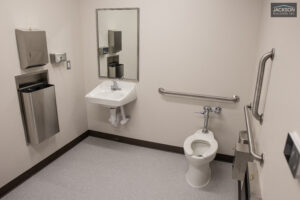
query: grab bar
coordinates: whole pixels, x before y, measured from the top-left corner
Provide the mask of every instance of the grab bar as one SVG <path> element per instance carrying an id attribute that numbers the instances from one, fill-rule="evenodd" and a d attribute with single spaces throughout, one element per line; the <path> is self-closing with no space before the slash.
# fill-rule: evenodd
<path id="1" fill-rule="evenodd" d="M 222 101 L 238 103 L 240 99 L 239 96 L 235 95 L 232 96 L 234 97 L 228 97 L 214 96 L 210 95 L 196 94 L 187 93 L 171 91 L 168 91 L 163 88 L 159 88 L 158 91 L 160 94 L 169 95 L 183 96 L 188 97 L 198 98 L 212 100 Z"/>
<path id="2" fill-rule="evenodd" d="M 254 96 L 252 108 L 252 113 L 255 118 L 261 123 L 263 122 L 263 114 L 259 114 L 258 112 L 260 100 L 262 87 L 266 62 L 270 57 L 272 61 L 273 60 L 275 52 L 275 51 L 274 47 L 271 51 L 263 55 L 261 59 L 260 59 L 258 72 L 256 84 Z"/>
<path id="3" fill-rule="evenodd" d="M 245 107 L 244 105 L 244 110 L 246 125 L 248 138 L 249 144 L 249 151 L 250 153 L 253 157 L 255 159 L 261 163 L 263 162 L 263 154 L 258 155 L 260 154 L 255 153 L 253 143 L 252 133 L 251 130 L 249 118 L 248 109 L 249 109 L 250 111 L 251 107 L 250 105 L 246 105 Z"/>

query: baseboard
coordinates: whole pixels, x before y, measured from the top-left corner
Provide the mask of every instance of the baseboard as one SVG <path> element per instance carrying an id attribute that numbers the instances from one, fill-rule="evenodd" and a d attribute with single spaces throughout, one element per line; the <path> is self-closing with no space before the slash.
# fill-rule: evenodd
<path id="1" fill-rule="evenodd" d="M 238 181 L 238 200 L 242 200 L 241 197 L 241 181 Z"/>
<path id="2" fill-rule="evenodd" d="M 234 156 L 230 155 L 223 154 L 217 153 L 216 158 L 215 156 L 215 160 L 229 163 L 233 163 L 234 159 Z"/>
<path id="3" fill-rule="evenodd" d="M 182 147 L 175 146 L 164 144 L 147 141 L 132 138 L 116 135 L 89 130 L 88 130 L 64 146 L 35 165 L 2 187 L 0 189 L 0 199 L 9 192 L 28 179 L 35 174 L 41 170 L 56 159 L 75 146 L 87 137 L 90 136 L 115 141 L 133 145 L 150 148 L 160 150 L 171 152 L 175 153 L 184 154 L 184 151 Z M 220 161 L 231 163 L 233 162 L 233 156 L 221 154 L 217 154 L 215 160 Z"/>
<path id="4" fill-rule="evenodd" d="M 142 140 L 126 137 L 112 134 L 99 132 L 95 131 L 89 130 L 89 136 L 91 136 L 109 140 L 115 141 L 128 144 L 144 147 L 155 149 L 172 152 L 182 154 L 184 153 L 183 148 L 175 146 L 164 144 L 158 143 Z"/>
<path id="5" fill-rule="evenodd" d="M 89 130 L 89 136 L 91 136 L 109 140 L 120 142 L 133 145 L 145 147 L 160 150 L 172 152 L 181 154 L 185 154 L 184 153 L 183 147 L 174 146 L 170 145 L 153 142 L 142 140 L 126 137 L 112 134 Z M 215 160 L 224 162 L 233 163 L 233 161 L 234 157 L 230 155 L 221 154 L 217 153 Z"/>
<path id="6" fill-rule="evenodd" d="M 28 179 L 35 174 L 41 170 L 56 159 L 75 146 L 88 136 L 88 131 L 86 131 L 86 132 L 82 134 L 55 152 L 38 163 L 17 177 L 12 180 L 2 187 L 0 189 L 0 198 L 1 198 L 9 192 Z"/>

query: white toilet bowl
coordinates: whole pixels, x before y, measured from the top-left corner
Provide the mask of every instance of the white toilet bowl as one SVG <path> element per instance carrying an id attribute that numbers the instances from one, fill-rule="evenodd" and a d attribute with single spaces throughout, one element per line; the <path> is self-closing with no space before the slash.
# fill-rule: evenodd
<path id="1" fill-rule="evenodd" d="M 218 147 L 218 143 L 214 138 L 213 132 L 209 131 L 207 133 L 203 133 L 201 128 L 194 134 L 188 137 L 184 142 L 184 149 L 185 155 L 187 159 L 188 165 L 188 170 L 185 176 L 187 181 L 189 185 L 196 188 L 200 188 L 204 187 L 209 183 L 211 176 L 210 162 L 215 158 Z"/>

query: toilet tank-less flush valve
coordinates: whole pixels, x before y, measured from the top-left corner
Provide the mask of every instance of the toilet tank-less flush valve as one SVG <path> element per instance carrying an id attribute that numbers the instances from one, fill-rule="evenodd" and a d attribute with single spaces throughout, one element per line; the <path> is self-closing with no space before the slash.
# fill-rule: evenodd
<path id="1" fill-rule="evenodd" d="M 217 113 L 215 114 L 220 114 L 222 110 L 222 108 L 220 107 L 216 107 L 213 109 L 212 107 L 208 106 L 204 106 L 204 111 L 200 112 L 200 114 L 204 115 L 204 126 L 202 132 L 204 133 L 208 133 L 208 125 L 209 113 L 212 112 Z"/>

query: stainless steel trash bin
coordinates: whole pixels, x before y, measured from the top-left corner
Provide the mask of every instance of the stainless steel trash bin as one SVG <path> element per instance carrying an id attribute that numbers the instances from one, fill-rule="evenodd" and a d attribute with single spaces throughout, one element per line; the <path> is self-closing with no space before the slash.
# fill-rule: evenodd
<path id="1" fill-rule="evenodd" d="M 54 85 L 44 83 L 40 83 L 20 89 L 20 94 L 21 92 L 23 106 L 25 114 L 25 120 L 27 132 L 29 139 L 31 144 L 38 144 L 59 132 L 59 127 L 57 109 L 55 91 Z"/>

